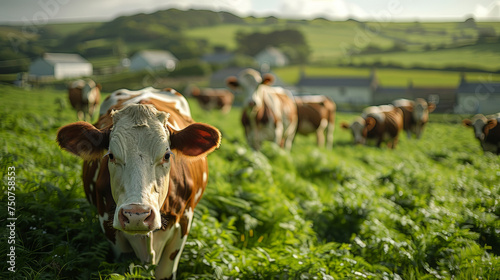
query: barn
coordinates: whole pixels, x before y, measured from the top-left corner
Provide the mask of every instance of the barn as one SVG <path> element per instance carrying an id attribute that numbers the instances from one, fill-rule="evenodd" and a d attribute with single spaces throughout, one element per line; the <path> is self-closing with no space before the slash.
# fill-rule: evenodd
<path id="1" fill-rule="evenodd" d="M 168 51 L 160 50 L 142 50 L 133 55 L 130 60 L 130 65 L 129 67 L 130 71 L 154 70 L 162 70 L 166 69 L 170 71 L 174 70 L 177 64 L 178 60 L 173 54 Z"/>
<path id="2" fill-rule="evenodd" d="M 370 76 L 364 77 L 309 77 L 302 73 L 299 81 L 297 84 L 298 91 L 302 94 L 324 95 L 329 97 L 336 102 L 339 108 L 343 108 L 347 110 L 358 110 L 368 105 L 372 105 L 374 101 L 373 93 L 375 92 L 378 87 L 378 78 L 373 70 Z"/>
<path id="3" fill-rule="evenodd" d="M 264 65 L 268 67 L 280 67 L 285 66 L 289 64 L 289 60 L 283 52 L 276 48 L 272 47 L 267 47 L 255 55 L 255 59 L 262 69 Z"/>
<path id="4" fill-rule="evenodd" d="M 467 81 L 465 75 L 462 75 L 462 78 L 456 94 L 456 102 L 455 113 L 470 114 L 494 114 L 500 112 L 500 82 L 494 82 L 485 81 L 479 82 L 471 82 Z"/>
<path id="5" fill-rule="evenodd" d="M 91 76 L 93 73 L 93 68 L 91 63 L 78 54 L 60 53 L 45 53 L 43 56 L 33 61 L 29 67 L 29 74 L 30 78 L 38 79 L 51 78 L 59 79 L 80 77 L 85 76 Z"/>

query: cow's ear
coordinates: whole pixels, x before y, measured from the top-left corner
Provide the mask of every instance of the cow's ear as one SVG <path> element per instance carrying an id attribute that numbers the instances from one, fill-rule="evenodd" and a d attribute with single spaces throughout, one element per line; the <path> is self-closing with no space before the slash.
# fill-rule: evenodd
<path id="1" fill-rule="evenodd" d="M 428 105 L 428 111 L 429 113 L 433 112 L 436 108 L 436 107 L 435 103 L 431 102 L 429 102 Z"/>
<path id="2" fill-rule="evenodd" d="M 367 117 L 365 121 L 366 121 L 366 126 L 368 130 L 369 131 L 373 129 L 376 124 L 376 120 L 372 117 Z"/>
<path id="3" fill-rule="evenodd" d="M 236 77 L 235 76 L 231 76 L 226 79 L 226 84 L 230 89 L 235 90 L 239 88 L 239 83 Z"/>
<path id="4" fill-rule="evenodd" d="M 191 89 L 191 95 L 194 96 L 199 96 L 201 92 L 200 88 L 196 87 L 198 86 L 193 86 Z"/>
<path id="5" fill-rule="evenodd" d="M 488 120 L 484 128 L 484 130 L 490 130 L 497 126 L 498 122 L 497 119 L 488 119 Z"/>
<path id="6" fill-rule="evenodd" d="M 275 80 L 275 79 L 274 75 L 268 73 L 264 75 L 263 78 L 262 84 L 269 85 L 269 86 L 273 84 Z"/>
<path id="7" fill-rule="evenodd" d="M 341 128 L 345 129 L 349 129 L 350 127 L 350 125 L 346 122 L 342 122 L 341 124 Z"/>
<path id="8" fill-rule="evenodd" d="M 96 86 L 99 90 L 102 90 L 102 85 L 98 83 Z"/>
<path id="9" fill-rule="evenodd" d="M 109 147 L 109 139 L 110 129 L 99 130 L 92 125 L 86 122 L 76 122 L 60 128 L 57 134 L 57 141 L 60 147 L 80 157 L 85 160 L 90 160 L 99 159 Z"/>
<path id="10" fill-rule="evenodd" d="M 194 123 L 179 131 L 171 131 L 170 142 L 172 150 L 176 150 L 184 155 L 192 157 L 199 157 L 204 156 L 218 148 L 220 146 L 221 138 L 221 134 L 219 130 L 209 125 L 200 123 Z"/>
<path id="11" fill-rule="evenodd" d="M 462 121 L 463 125 L 468 126 L 472 126 L 472 123 L 470 119 L 465 119 Z"/>

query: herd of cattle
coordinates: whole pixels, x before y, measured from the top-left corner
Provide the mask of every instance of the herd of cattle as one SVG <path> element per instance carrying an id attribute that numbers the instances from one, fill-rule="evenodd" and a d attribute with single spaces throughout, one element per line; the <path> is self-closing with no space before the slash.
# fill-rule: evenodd
<path id="1" fill-rule="evenodd" d="M 58 130 L 57 141 L 61 148 L 83 158 L 83 184 L 88 201 L 96 206 L 102 230 L 111 243 L 117 256 L 123 253 L 133 252 L 143 262 L 157 265 L 155 275 L 157 279 L 175 279 L 175 272 L 190 229 L 194 210 L 201 198 L 208 181 L 207 155 L 220 147 L 221 135 L 218 129 L 209 125 L 195 122 L 192 118 L 188 102 L 184 96 L 172 89 L 159 90 L 150 87 L 135 91 L 123 89 L 114 92 L 101 103 L 98 120 L 94 125 L 81 121 L 64 126 Z M 305 96 L 295 97 L 286 89 L 271 86 L 274 76 L 263 75 L 252 69 L 246 69 L 236 77 L 229 77 L 226 82 L 229 88 L 246 96 L 242 111 L 242 122 L 248 144 L 257 151 L 264 141 L 273 141 L 284 148 L 291 149 L 295 134 L 316 133 L 318 146 L 332 147 L 335 124 L 336 104 L 326 96 Z M 408 136 L 421 137 L 430 112 L 434 111 L 435 105 L 422 99 L 412 101 L 400 99 L 389 105 L 367 107 L 351 124 L 343 122 L 340 127 L 351 130 L 355 143 L 363 144 L 374 140 L 378 146 L 385 142 L 391 149 L 396 147 L 400 131 L 405 130 Z M 80 120 L 85 120 L 87 112 L 91 118 L 100 99 L 100 85 L 90 80 L 80 80 L 70 84 L 69 98 Z M 474 128 L 475 134 L 484 150 L 500 154 L 500 115 L 487 117 L 479 115 L 470 120 L 466 119 L 463 123 Z M 194 89 L 193 96 L 201 102 L 203 108 L 218 108 L 226 112 L 230 110 L 234 97 L 230 91 L 210 91 Z"/>

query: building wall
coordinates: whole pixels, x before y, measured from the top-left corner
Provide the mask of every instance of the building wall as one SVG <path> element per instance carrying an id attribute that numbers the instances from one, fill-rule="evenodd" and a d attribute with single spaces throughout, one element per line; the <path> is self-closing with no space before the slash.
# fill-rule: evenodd
<path id="1" fill-rule="evenodd" d="M 29 75 L 32 76 L 54 76 L 54 67 L 42 59 L 38 59 L 31 63 L 31 64 L 29 68 Z"/>
<path id="2" fill-rule="evenodd" d="M 386 93 L 376 92 L 373 97 L 373 104 L 371 105 L 378 105 L 389 104 L 393 102 L 394 100 L 399 99 L 412 99 L 413 96 L 409 92 L 399 93 L 400 94 Z"/>
<path id="3" fill-rule="evenodd" d="M 484 95 L 473 93 L 457 93 L 457 105 L 455 109 L 455 113 L 466 114 L 495 114 L 500 112 L 500 95 L 491 95 L 493 94 Z"/>
<path id="4" fill-rule="evenodd" d="M 145 69 L 149 67 L 151 67 L 146 60 L 142 57 L 138 55 L 137 55 L 133 57 L 132 56 L 130 63 L 130 67 L 128 68 L 132 71 L 140 71 Z"/>
<path id="5" fill-rule="evenodd" d="M 263 64 L 267 64 L 270 66 L 277 66 L 279 67 L 287 65 L 287 60 L 283 57 L 277 57 L 267 52 L 262 52 L 255 57 L 256 61 L 261 65 Z"/>
<path id="6" fill-rule="evenodd" d="M 372 96 L 371 89 L 367 87 L 301 87 L 301 91 L 305 93 L 310 94 L 324 95 L 329 97 L 340 106 L 343 104 L 347 105 L 362 106 L 372 105 Z"/>
<path id="7" fill-rule="evenodd" d="M 55 73 L 54 75 L 56 79 L 70 78 L 86 76 L 90 76 L 94 73 L 93 72 L 92 64 L 88 63 L 59 63 L 55 65 Z"/>

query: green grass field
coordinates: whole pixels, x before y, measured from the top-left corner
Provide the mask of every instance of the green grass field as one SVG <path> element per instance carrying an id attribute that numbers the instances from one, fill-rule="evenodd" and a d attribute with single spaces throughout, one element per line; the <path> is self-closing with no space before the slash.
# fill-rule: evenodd
<path id="1" fill-rule="evenodd" d="M 339 128 L 340 122 L 353 120 L 354 114 L 338 114 L 333 150 L 315 147 L 315 137 L 297 137 L 291 152 L 286 152 L 269 143 L 259 152 L 254 152 L 246 145 L 239 120 L 240 110 L 236 107 L 226 116 L 219 113 L 202 111 L 191 99 L 193 118 L 217 126 L 223 133 L 222 147 L 209 156 L 210 176 L 206 192 L 195 212 L 195 219 L 179 266 L 178 279 L 500 279 L 500 160 L 498 156 L 483 153 L 471 130 L 460 125 L 462 116 L 432 114 L 423 138 L 407 140 L 404 134 L 396 150 L 351 145 L 351 134 Z M 64 91 L 26 91 L 0 85 L 0 171 L 2 182 L 0 220 L 5 233 L 0 236 L 0 255 L 10 254 L 9 233 L 4 225 L 9 217 L 7 201 L 15 201 L 15 274 L 7 270 L 10 265 L 3 260 L 0 266 L 0 279 L 149 279 L 151 269 L 131 260 L 113 261 L 110 247 L 101 232 L 96 212 L 85 199 L 81 182 L 81 160 L 58 148 L 54 139 L 58 128 L 75 120 L 76 114 L 70 109 Z M 9 167 L 15 167 L 16 190 L 8 194 Z"/>

